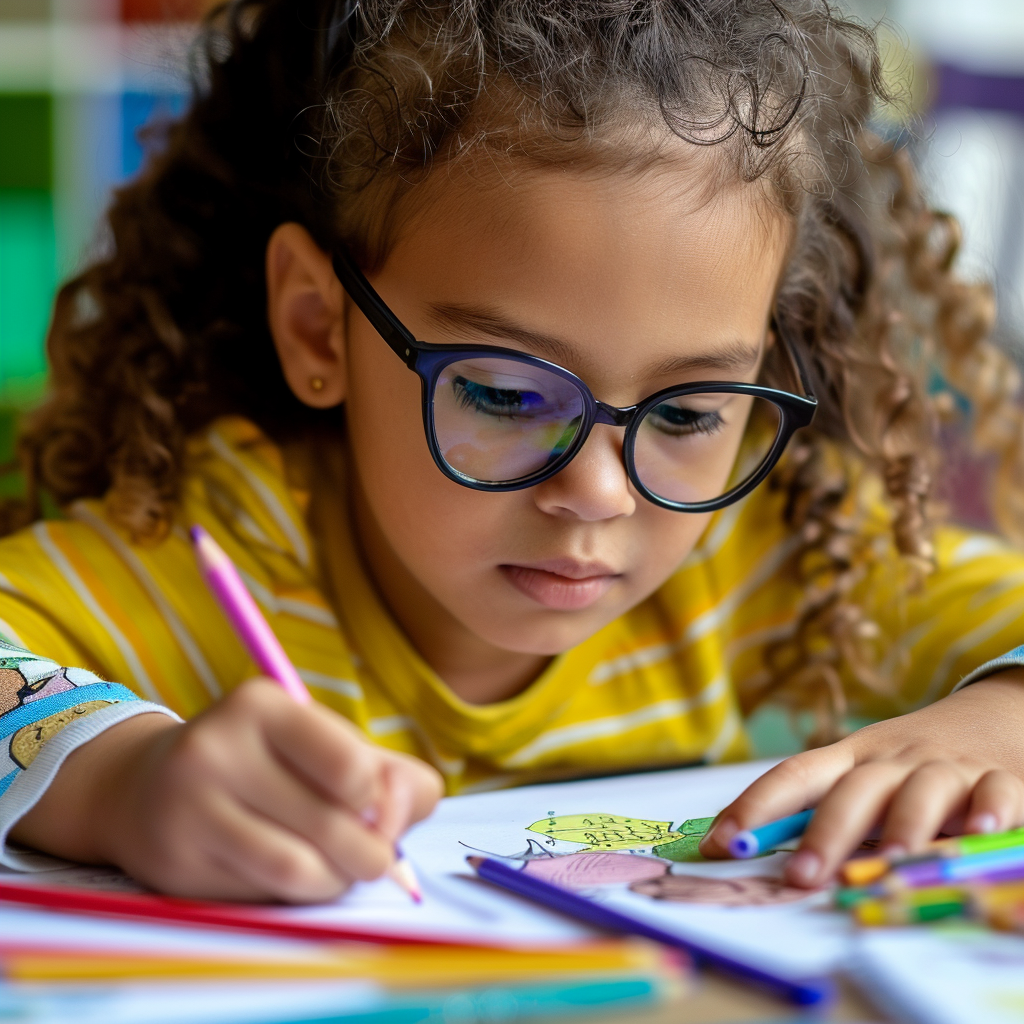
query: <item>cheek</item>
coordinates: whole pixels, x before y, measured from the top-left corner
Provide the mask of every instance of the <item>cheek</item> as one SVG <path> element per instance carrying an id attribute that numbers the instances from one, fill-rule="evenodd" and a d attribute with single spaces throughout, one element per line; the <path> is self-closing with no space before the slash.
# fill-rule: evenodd
<path id="1" fill-rule="evenodd" d="M 428 449 L 422 419 L 421 382 L 375 334 L 352 331 L 349 360 L 349 391 L 346 407 L 350 451 L 375 520 L 393 550 L 414 572 L 426 562 L 448 561 L 452 549 L 465 552 L 486 545 L 484 540 L 474 544 L 473 537 L 485 537 L 488 532 L 481 512 L 496 505 L 493 501 L 481 509 L 480 495 L 448 479 L 437 469 Z"/>
<path id="2" fill-rule="evenodd" d="M 694 514 L 674 512 L 655 506 L 638 496 L 636 514 L 631 518 L 630 529 L 632 564 L 636 586 L 650 592 L 672 575 L 691 552 L 705 531 L 712 514 Z"/>
<path id="3" fill-rule="evenodd" d="M 372 480 L 391 488 L 396 495 L 402 493 L 401 483 L 415 488 L 428 466 L 432 469 L 433 465 L 423 436 L 419 380 L 368 326 L 361 322 L 351 331 L 348 359 L 348 392 L 346 400 L 346 416 L 352 451 L 362 480 L 368 485 Z"/>

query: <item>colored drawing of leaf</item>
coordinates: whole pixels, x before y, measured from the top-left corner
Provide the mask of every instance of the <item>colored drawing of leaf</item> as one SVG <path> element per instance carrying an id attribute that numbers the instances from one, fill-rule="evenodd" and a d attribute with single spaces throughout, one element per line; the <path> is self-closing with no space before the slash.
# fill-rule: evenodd
<path id="1" fill-rule="evenodd" d="M 679 833 L 672 830 L 670 821 L 658 821 L 605 814 L 579 814 L 554 816 L 532 823 L 527 829 L 558 840 L 583 844 L 590 850 L 628 850 L 671 841 L 680 838 Z"/>
<path id="2" fill-rule="evenodd" d="M 688 862 L 701 861 L 705 859 L 700 853 L 698 847 L 704 833 L 685 835 L 673 842 L 653 847 L 651 852 L 658 857 L 677 862 Z"/>
<path id="3" fill-rule="evenodd" d="M 703 837 L 710 828 L 715 819 L 712 817 L 705 817 L 686 820 L 674 830 L 685 836 L 694 836 Z"/>

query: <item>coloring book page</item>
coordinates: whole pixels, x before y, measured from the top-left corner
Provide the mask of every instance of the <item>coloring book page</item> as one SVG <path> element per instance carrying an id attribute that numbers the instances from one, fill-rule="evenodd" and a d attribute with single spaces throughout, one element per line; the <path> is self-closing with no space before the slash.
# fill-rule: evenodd
<path id="1" fill-rule="evenodd" d="M 507 946 L 560 946 L 594 937 L 593 929 L 476 879 L 465 858 L 486 855 L 733 956 L 794 977 L 824 974 L 841 964 L 849 951 L 852 932 L 847 916 L 831 910 L 828 892 L 809 893 L 786 886 L 780 877 L 788 853 L 779 852 L 749 861 L 704 861 L 696 847 L 717 812 L 774 762 L 747 763 L 531 786 L 444 799 L 430 819 L 415 826 L 403 840 L 403 848 L 420 878 L 425 898 L 418 907 L 389 879 L 358 885 L 338 902 L 318 906 L 252 908 L 253 916 L 317 927 L 349 928 L 376 935 Z M 3 876 L 27 884 L 65 884 L 125 890 L 137 887 L 129 879 L 96 868 L 71 868 L 28 876 Z"/>
<path id="2" fill-rule="evenodd" d="M 596 934 L 590 929 L 478 880 L 465 861 L 468 856 L 487 855 L 726 953 L 793 977 L 818 975 L 835 969 L 847 955 L 852 931 L 848 916 L 831 910 L 828 892 L 808 893 L 784 885 L 780 877 L 788 853 L 776 853 L 749 861 L 705 861 L 695 849 L 715 814 L 774 762 L 747 763 L 540 785 L 444 799 L 429 820 L 414 827 L 402 843 L 423 884 L 425 901 L 418 909 L 388 880 L 358 887 L 337 905 L 281 911 L 302 921 L 344 921 L 372 930 L 443 934 L 471 942 L 556 945 Z"/>

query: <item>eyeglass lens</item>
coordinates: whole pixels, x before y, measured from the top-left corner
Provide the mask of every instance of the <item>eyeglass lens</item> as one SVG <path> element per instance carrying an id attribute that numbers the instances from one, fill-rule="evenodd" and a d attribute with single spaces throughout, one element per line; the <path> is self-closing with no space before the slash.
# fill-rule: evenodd
<path id="1" fill-rule="evenodd" d="M 572 381 L 530 363 L 499 357 L 472 356 L 449 364 L 438 376 L 433 396 L 434 432 L 443 460 L 459 476 L 477 483 L 508 483 L 534 475 L 556 460 L 572 445 L 584 423 L 585 397 Z M 637 477 L 651 493 L 674 503 L 696 503 L 716 499 L 741 484 L 763 463 L 779 431 L 782 416 L 774 404 L 762 398 L 730 393 L 705 393 L 665 398 L 646 413 L 635 434 L 634 461 Z"/>

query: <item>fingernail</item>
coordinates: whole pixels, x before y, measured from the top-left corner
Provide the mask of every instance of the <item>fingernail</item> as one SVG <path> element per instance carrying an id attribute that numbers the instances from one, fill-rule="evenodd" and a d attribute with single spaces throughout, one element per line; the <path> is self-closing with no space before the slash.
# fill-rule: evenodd
<path id="1" fill-rule="evenodd" d="M 377 808 L 373 806 L 369 806 L 362 811 L 359 815 L 364 824 L 371 828 L 375 826 L 379 818 L 379 814 Z"/>
<path id="2" fill-rule="evenodd" d="M 740 830 L 735 820 L 731 818 L 727 818 L 716 824 L 703 838 L 697 846 L 702 850 L 706 844 L 713 841 L 723 847 L 727 847 L 729 840 Z"/>
<path id="3" fill-rule="evenodd" d="M 811 850 L 799 850 L 791 858 L 786 867 L 786 872 L 791 881 L 798 885 L 807 887 L 813 885 L 817 880 L 822 867 L 822 860 L 820 856 Z"/>
<path id="4" fill-rule="evenodd" d="M 907 856 L 907 848 L 900 843 L 895 843 L 887 845 L 879 850 L 879 855 L 889 859 L 898 859 Z"/>
<path id="5" fill-rule="evenodd" d="M 988 812 L 985 812 L 975 815 L 970 818 L 967 824 L 967 831 L 974 833 L 993 833 L 997 831 L 999 823 L 995 815 Z"/>

